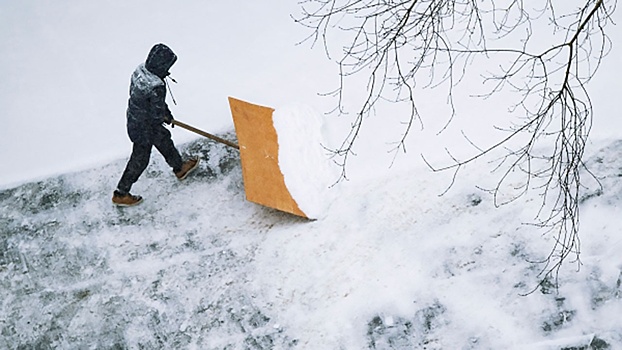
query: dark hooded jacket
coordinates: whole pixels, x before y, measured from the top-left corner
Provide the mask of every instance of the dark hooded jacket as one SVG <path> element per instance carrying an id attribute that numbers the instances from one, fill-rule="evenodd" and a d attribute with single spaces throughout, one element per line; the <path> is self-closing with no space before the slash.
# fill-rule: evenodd
<path id="1" fill-rule="evenodd" d="M 145 63 L 138 66 L 132 75 L 131 80 L 127 113 L 127 128 L 128 134 L 132 142 L 143 143 L 151 143 L 151 139 L 155 132 L 156 128 L 161 128 L 162 123 L 172 119 L 171 113 L 165 101 L 166 93 L 166 86 L 163 78 L 169 75 L 169 70 L 176 61 L 177 57 L 170 48 L 163 44 L 158 44 L 153 47 L 149 53 Z"/>

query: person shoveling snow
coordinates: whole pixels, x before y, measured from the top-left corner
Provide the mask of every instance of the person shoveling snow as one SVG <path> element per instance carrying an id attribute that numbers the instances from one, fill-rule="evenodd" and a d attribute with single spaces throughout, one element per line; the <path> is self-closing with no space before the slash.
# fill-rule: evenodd
<path id="1" fill-rule="evenodd" d="M 112 198 L 113 203 L 120 206 L 129 206 L 141 203 L 142 197 L 130 194 L 131 188 L 148 165 L 152 146 L 155 146 L 181 181 L 199 164 L 197 157 L 183 162 L 172 140 L 170 132 L 162 124 L 176 125 L 239 150 L 246 196 L 248 200 L 265 206 L 314 220 L 322 216 L 329 202 L 326 191 L 328 187 L 326 179 L 329 174 L 328 161 L 322 153 L 322 124 L 313 111 L 305 108 L 289 107 L 277 112 L 273 119 L 273 108 L 256 105 L 230 97 L 229 100 L 239 145 L 210 134 L 174 119 L 165 101 L 166 93 L 166 78 L 177 57 L 165 44 L 157 44 L 151 50 L 145 63 L 140 65 L 134 72 L 131 80 L 129 106 L 127 112 L 127 131 L 133 146 L 132 154 Z"/>
<path id="2" fill-rule="evenodd" d="M 142 201 L 142 197 L 130 194 L 131 188 L 149 164 L 151 150 L 153 146 L 162 154 L 178 179 L 183 180 L 190 172 L 196 168 L 199 162 L 198 157 L 183 161 L 171 138 L 171 132 L 165 128 L 163 124 L 171 124 L 174 119 L 165 101 L 166 93 L 166 85 L 164 79 L 170 74 L 169 70 L 178 58 L 169 47 L 163 44 L 156 44 L 151 49 L 145 62 L 137 67 L 131 76 L 130 93 L 127 111 L 127 129 L 128 135 L 133 144 L 132 153 L 115 191 L 112 198 L 114 204 L 120 206 L 130 206 L 138 204 Z"/>

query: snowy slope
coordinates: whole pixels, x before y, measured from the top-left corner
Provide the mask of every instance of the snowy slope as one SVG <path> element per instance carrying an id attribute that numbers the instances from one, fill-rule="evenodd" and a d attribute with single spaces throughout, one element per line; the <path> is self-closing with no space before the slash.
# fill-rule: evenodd
<path id="1" fill-rule="evenodd" d="M 237 152 L 200 139 L 182 147 L 183 153 L 202 156 L 201 168 L 181 184 L 170 173 L 160 155 L 154 152 L 150 167 L 132 190 L 147 199 L 140 207 L 120 209 L 110 205 L 111 192 L 125 164 L 125 159 L 84 171 L 0 191 L 0 348 L 5 349 L 142 349 L 622 349 L 622 235 L 621 209 L 622 141 L 606 142 L 588 161 L 604 186 L 602 192 L 588 188 L 582 207 L 582 266 L 578 273 L 572 264 L 562 271 L 558 294 L 549 284 L 524 297 L 538 282 L 538 265 L 530 263 L 547 255 L 551 239 L 527 224 L 538 208 L 528 200 L 495 210 L 489 197 L 472 186 L 488 176 L 483 169 L 472 167 L 447 195 L 438 197 L 447 184 L 442 176 L 420 169 L 332 187 L 337 193 L 326 217 L 311 222 L 246 202 Z"/>

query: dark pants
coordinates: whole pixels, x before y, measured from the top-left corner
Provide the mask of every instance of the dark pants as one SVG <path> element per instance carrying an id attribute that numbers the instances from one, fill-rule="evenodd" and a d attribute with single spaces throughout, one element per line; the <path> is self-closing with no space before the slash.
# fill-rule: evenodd
<path id="1" fill-rule="evenodd" d="M 132 186 L 138 179 L 149 164 L 151 151 L 153 145 L 163 155 L 168 165 L 176 172 L 180 171 L 182 166 L 182 159 L 171 138 L 170 132 L 162 126 L 156 126 L 149 134 L 149 140 L 133 143 L 133 150 L 124 172 L 117 186 L 117 190 L 124 194 L 130 192 Z"/>

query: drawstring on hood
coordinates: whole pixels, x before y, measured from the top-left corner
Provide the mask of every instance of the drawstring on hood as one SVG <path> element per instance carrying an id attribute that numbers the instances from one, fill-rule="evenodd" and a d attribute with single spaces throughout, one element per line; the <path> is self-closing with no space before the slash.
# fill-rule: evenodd
<path id="1" fill-rule="evenodd" d="M 176 80 L 169 75 L 170 76 L 165 77 L 164 82 L 165 80 L 166 85 L 172 100 L 174 104 L 174 105 L 178 105 L 177 104 L 172 92 L 172 89 L 171 89 L 167 79 L 166 78 L 170 79 L 173 83 L 177 83 Z"/>

